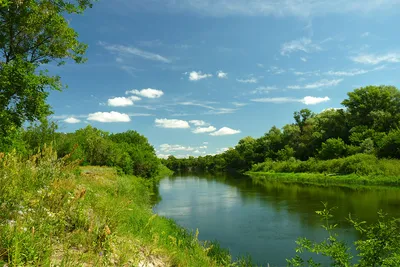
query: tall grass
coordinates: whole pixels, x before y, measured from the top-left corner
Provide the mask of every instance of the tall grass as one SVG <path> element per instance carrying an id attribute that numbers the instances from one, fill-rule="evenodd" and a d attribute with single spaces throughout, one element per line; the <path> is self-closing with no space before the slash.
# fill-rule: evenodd
<path id="1" fill-rule="evenodd" d="M 78 162 L 71 162 L 69 155 L 61 159 L 57 158 L 56 152 L 50 147 L 45 147 L 40 153 L 28 159 L 21 158 L 15 152 L 5 155 L 0 153 L 0 266 L 5 263 L 9 266 L 48 266 L 52 265 L 71 266 L 89 265 L 94 266 L 134 266 L 150 264 L 161 266 L 251 266 L 250 262 L 242 260 L 232 264 L 230 254 L 215 245 L 203 244 L 197 240 L 198 233 L 192 233 L 180 227 L 173 221 L 153 214 L 151 210 L 151 192 L 156 185 L 154 181 L 127 175 L 118 175 L 116 169 L 100 167 L 83 167 L 77 168 Z"/>
<path id="2" fill-rule="evenodd" d="M 267 172 L 290 173 L 318 173 L 342 175 L 349 174 L 355 174 L 365 176 L 400 176 L 400 160 L 388 159 L 378 159 L 373 155 L 361 154 L 357 154 L 348 157 L 329 160 L 318 160 L 314 158 L 304 161 L 293 159 L 285 161 L 276 161 L 268 160 L 262 163 L 253 165 L 251 172 Z"/>

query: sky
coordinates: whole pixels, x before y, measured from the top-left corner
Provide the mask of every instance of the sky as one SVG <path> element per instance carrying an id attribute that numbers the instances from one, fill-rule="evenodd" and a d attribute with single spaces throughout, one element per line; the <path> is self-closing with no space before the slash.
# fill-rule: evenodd
<path id="1" fill-rule="evenodd" d="M 220 153 L 230 147 L 234 147 L 240 139 L 247 136 L 260 137 L 273 126 L 281 127 L 288 123 L 293 123 L 293 112 L 306 108 L 318 113 L 329 108 L 340 108 L 349 91 L 368 85 L 392 85 L 398 87 L 400 82 L 400 35 L 397 28 L 400 23 L 400 0 L 339 0 L 335 1 L 319 0 L 117 0 L 109 1 L 103 0 L 96 3 L 81 16 L 68 17 L 70 24 L 79 34 L 79 40 L 89 45 L 86 56 L 89 60 L 84 64 L 68 64 L 59 67 L 47 66 L 51 74 L 60 75 L 67 88 L 61 92 L 51 92 L 48 100 L 54 111 L 53 119 L 58 121 L 62 132 L 72 132 L 88 125 L 113 133 L 134 130 L 147 137 L 161 158 L 172 154 L 178 157 L 197 156 Z"/>

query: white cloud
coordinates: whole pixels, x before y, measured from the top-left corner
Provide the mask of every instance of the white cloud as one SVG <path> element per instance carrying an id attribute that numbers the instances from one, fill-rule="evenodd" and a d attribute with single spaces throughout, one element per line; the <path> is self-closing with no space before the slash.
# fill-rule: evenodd
<path id="1" fill-rule="evenodd" d="M 366 37 L 370 36 L 370 32 L 365 32 L 361 34 L 361 37 Z"/>
<path id="2" fill-rule="evenodd" d="M 177 128 L 181 129 L 190 128 L 190 126 L 188 122 L 183 120 L 171 119 L 156 119 L 155 122 L 156 126 L 162 128 Z"/>
<path id="3" fill-rule="evenodd" d="M 316 71 L 305 71 L 307 72 L 296 71 L 292 72 L 295 74 L 293 75 L 300 76 L 320 76 L 320 71 L 318 70 Z"/>
<path id="4" fill-rule="evenodd" d="M 206 142 L 203 142 L 203 145 L 208 145 L 210 143 Z"/>
<path id="5" fill-rule="evenodd" d="M 219 154 L 223 153 L 229 150 L 229 148 L 220 148 L 218 149 L 217 149 L 216 153 Z"/>
<path id="6" fill-rule="evenodd" d="M 242 107 L 248 105 L 247 103 L 233 102 L 232 103 L 233 105 L 237 107 Z"/>
<path id="7" fill-rule="evenodd" d="M 358 69 L 354 70 L 346 71 L 329 71 L 325 73 L 326 75 L 337 76 L 353 76 L 365 74 L 369 72 L 368 70 Z"/>
<path id="8" fill-rule="evenodd" d="M 237 134 L 241 132 L 240 130 L 236 130 L 226 127 L 224 127 L 215 132 L 209 134 L 212 136 L 217 136 L 232 135 Z"/>
<path id="9" fill-rule="evenodd" d="M 307 62 L 307 58 L 304 57 L 300 57 L 300 60 L 304 62 Z"/>
<path id="10" fill-rule="evenodd" d="M 276 66 L 273 66 L 271 67 L 266 71 L 275 75 L 277 75 L 282 74 L 286 72 L 285 70 Z"/>
<path id="11" fill-rule="evenodd" d="M 69 117 L 65 119 L 64 122 L 71 124 L 75 124 L 80 122 L 82 121 L 73 117 Z"/>
<path id="12" fill-rule="evenodd" d="M 193 71 L 189 73 L 186 72 L 185 74 L 189 75 L 189 80 L 192 81 L 198 81 L 204 79 L 209 78 L 213 76 L 212 74 L 203 74 L 200 70 L 199 72 Z"/>
<path id="13" fill-rule="evenodd" d="M 165 153 L 167 153 L 179 151 L 194 151 L 195 149 L 196 148 L 190 147 L 191 146 L 187 147 L 182 145 L 177 145 L 163 144 L 161 145 L 160 146 L 160 150 Z"/>
<path id="14" fill-rule="evenodd" d="M 308 105 L 313 105 L 329 101 L 331 99 L 328 97 L 319 97 L 307 96 L 301 99 L 286 97 L 266 98 L 262 98 L 254 99 L 250 100 L 254 102 L 273 103 L 277 104 L 288 103 L 294 103 L 299 102 Z"/>
<path id="15" fill-rule="evenodd" d="M 108 99 L 108 106 L 118 107 L 122 107 L 131 106 L 134 104 L 132 99 L 125 97 L 116 97 L 114 98 Z"/>
<path id="16" fill-rule="evenodd" d="M 233 113 L 238 109 L 228 108 L 214 108 L 214 109 L 207 111 L 209 112 L 207 112 L 203 114 L 213 115 L 228 114 Z"/>
<path id="17" fill-rule="evenodd" d="M 196 126 L 208 126 L 209 124 L 204 121 L 200 120 L 192 120 L 188 122 Z"/>
<path id="18" fill-rule="evenodd" d="M 91 121 L 106 122 L 104 123 L 113 122 L 129 122 L 131 121 L 129 115 L 127 114 L 126 114 L 113 111 L 109 112 L 98 112 L 89 114 L 87 120 Z"/>
<path id="19" fill-rule="evenodd" d="M 245 83 L 256 83 L 258 82 L 257 78 L 251 77 L 253 78 L 243 79 L 237 79 L 238 82 Z"/>
<path id="20" fill-rule="evenodd" d="M 218 71 L 217 73 L 217 77 L 221 79 L 226 79 L 228 75 L 229 74 L 222 71 Z"/>
<path id="21" fill-rule="evenodd" d="M 145 89 L 143 89 L 139 91 L 140 90 L 133 89 L 135 90 L 126 91 L 126 94 L 133 94 L 148 98 L 159 98 L 164 95 L 164 92 L 161 90 L 149 88 Z"/>
<path id="22" fill-rule="evenodd" d="M 319 97 L 307 96 L 303 98 L 301 102 L 307 105 L 313 105 L 329 101 L 331 99 L 328 97 Z"/>
<path id="23" fill-rule="evenodd" d="M 312 83 L 304 85 L 293 85 L 286 87 L 289 89 L 316 89 L 325 87 L 329 87 L 336 86 L 343 81 L 343 79 L 339 79 L 329 80 L 324 79 L 313 83 Z"/>
<path id="24" fill-rule="evenodd" d="M 257 63 L 257 66 L 261 68 L 264 68 L 264 65 L 260 63 Z"/>
<path id="25" fill-rule="evenodd" d="M 142 50 L 131 46 L 118 45 L 114 44 L 107 44 L 103 42 L 98 43 L 102 46 L 107 50 L 118 53 L 118 54 L 133 55 L 144 58 L 145 59 L 167 63 L 170 63 L 171 61 L 165 57 L 162 56 L 157 54 L 145 51 Z"/>
<path id="26" fill-rule="evenodd" d="M 400 62 L 400 53 L 389 53 L 380 55 L 372 54 L 365 54 L 353 57 L 351 57 L 351 60 L 357 63 L 360 63 L 370 65 L 376 65 L 384 62 L 389 63 L 396 63 Z"/>
<path id="27" fill-rule="evenodd" d="M 193 133 L 197 134 L 202 133 L 206 133 L 213 132 L 217 129 L 213 126 L 208 126 L 210 127 L 198 127 L 192 131 Z"/>
<path id="28" fill-rule="evenodd" d="M 318 45 L 312 42 L 312 40 L 307 38 L 302 38 L 297 40 L 293 40 L 289 42 L 284 43 L 281 48 L 281 55 L 288 55 L 294 52 L 296 52 L 301 51 L 306 53 L 310 53 L 322 50 L 322 48 Z"/>
<path id="29" fill-rule="evenodd" d="M 275 86 L 261 86 L 250 92 L 252 94 L 256 94 L 269 93 L 271 91 L 279 89 Z"/>
<path id="30" fill-rule="evenodd" d="M 202 107 L 206 109 L 209 109 L 209 111 L 203 114 L 208 114 L 208 115 L 212 114 L 216 115 L 221 114 L 225 114 L 232 113 L 236 111 L 236 109 L 228 108 L 222 108 L 210 106 L 210 104 L 215 104 L 215 102 L 206 102 L 204 103 L 191 101 L 187 101 L 185 102 L 181 102 L 177 103 L 178 105 L 191 106 L 195 106 Z"/>

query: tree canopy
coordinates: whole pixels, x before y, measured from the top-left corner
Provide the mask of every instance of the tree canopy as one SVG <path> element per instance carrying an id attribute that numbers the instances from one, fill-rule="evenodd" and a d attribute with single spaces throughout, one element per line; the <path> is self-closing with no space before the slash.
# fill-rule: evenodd
<path id="1" fill-rule="evenodd" d="M 303 109 L 298 112 L 294 112 L 294 123 L 285 125 L 280 129 L 274 126 L 260 138 L 246 137 L 239 141 L 238 145 L 219 155 L 185 159 L 169 158 L 163 162 L 173 170 L 192 168 L 203 170 L 227 170 L 234 169 L 238 171 L 245 171 L 250 169 L 252 165 L 263 162 L 297 160 L 305 161 L 313 158 L 323 160 L 336 159 L 362 153 L 388 158 L 400 158 L 400 91 L 392 86 L 367 86 L 348 93 L 348 98 L 343 101 L 344 109 L 328 109 L 316 114 L 308 109 Z"/>
<path id="2" fill-rule="evenodd" d="M 78 33 L 70 27 L 69 23 L 65 16 L 67 14 L 79 14 L 92 5 L 92 0 L 77 0 L 73 1 L 55 0 L 0 0 L 0 7 L 0 137 L 9 136 L 11 132 L 19 128 L 26 121 L 40 120 L 51 114 L 50 106 L 45 102 L 50 90 L 62 90 L 62 85 L 58 76 L 51 76 L 48 71 L 44 70 L 45 64 L 56 64 L 61 65 L 70 60 L 79 63 L 85 62 L 84 54 L 88 46 L 78 41 Z"/>

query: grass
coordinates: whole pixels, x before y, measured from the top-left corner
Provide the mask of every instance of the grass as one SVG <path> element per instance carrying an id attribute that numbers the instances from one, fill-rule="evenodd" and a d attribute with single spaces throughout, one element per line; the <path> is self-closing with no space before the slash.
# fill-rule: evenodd
<path id="1" fill-rule="evenodd" d="M 377 186 L 381 186 L 400 187 L 400 176 L 361 176 L 356 174 L 340 175 L 329 175 L 321 173 L 282 173 L 253 171 L 249 171 L 245 173 L 253 179 L 253 180 L 259 182 L 268 181 L 291 182 L 297 183 L 330 186 L 361 187 Z"/>
<path id="2" fill-rule="evenodd" d="M 71 162 L 68 155 L 62 159 L 57 159 L 56 153 L 50 148 L 44 148 L 40 153 L 27 160 L 20 158 L 16 153 L 0 154 L 0 265 L 15 266 L 143 266 L 152 264 L 158 266 L 251 266 L 250 262 L 243 259 L 232 264 L 230 254 L 216 244 L 197 241 L 198 232 L 191 233 L 180 227 L 172 220 L 158 216 L 151 211 L 152 192 L 159 178 L 152 180 L 131 176 L 119 175 L 115 169 L 104 167 L 77 167 L 77 162 Z"/>

